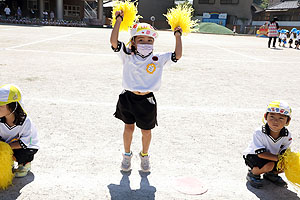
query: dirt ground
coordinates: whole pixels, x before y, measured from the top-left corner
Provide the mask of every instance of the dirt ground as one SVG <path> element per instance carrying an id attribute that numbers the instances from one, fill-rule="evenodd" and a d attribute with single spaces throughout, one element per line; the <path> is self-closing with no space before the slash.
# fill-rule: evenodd
<path id="1" fill-rule="evenodd" d="M 293 151 L 300 151 L 300 121 L 300 72 L 299 59 L 300 51 L 286 48 L 267 49 L 267 39 L 247 36 L 231 36 L 200 34 L 190 34 L 182 38 L 184 50 L 183 57 L 178 63 L 165 68 L 160 91 L 155 94 L 158 102 L 158 125 L 153 131 L 153 137 L 150 149 L 152 169 L 150 174 L 140 173 L 138 153 L 141 149 L 141 130 L 135 129 L 132 147 L 133 154 L 131 174 L 122 174 L 119 169 L 123 151 L 122 140 L 123 123 L 113 117 L 118 96 L 122 89 L 122 67 L 119 59 L 110 48 L 109 40 L 111 29 L 53 27 L 17 26 L 1 24 L 0 29 L 0 85 L 8 83 L 16 84 L 23 90 L 26 109 L 38 129 L 41 148 L 32 164 L 32 172 L 24 179 L 14 179 L 13 185 L 5 191 L 0 191 L 0 199 L 7 200 L 17 199 L 28 200 L 46 199 L 53 200 L 63 200 L 68 199 L 83 200 L 139 200 L 150 199 L 164 200 L 203 199 L 207 200 L 232 199 L 246 200 L 261 199 L 300 199 L 295 189 L 289 184 L 287 189 L 279 188 L 266 180 L 264 189 L 253 189 L 245 180 L 247 169 L 242 158 L 242 153 L 250 141 L 255 128 L 262 125 L 262 119 L 266 106 L 271 100 L 282 99 L 288 101 L 294 111 L 289 128 L 293 135 Z M 209 189 L 204 195 L 195 196 L 179 193 L 174 187 L 174 180 L 181 177 L 196 177 Z M 174 51 L 175 40 L 172 32 L 159 30 L 159 37 L 155 43 L 155 51 L 163 52 Z M 127 42 L 129 38 L 128 33 L 121 33 L 120 40 Z"/>

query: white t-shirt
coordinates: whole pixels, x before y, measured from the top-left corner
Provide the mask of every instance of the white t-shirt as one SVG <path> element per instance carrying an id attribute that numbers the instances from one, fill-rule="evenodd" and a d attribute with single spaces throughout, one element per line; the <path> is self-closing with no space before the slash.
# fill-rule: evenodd
<path id="1" fill-rule="evenodd" d="M 124 89 L 129 91 L 150 92 L 154 92 L 158 91 L 161 85 L 161 81 L 163 69 L 166 64 L 170 64 L 172 60 L 172 52 L 164 53 L 157 53 L 151 54 L 145 58 L 142 58 L 141 56 L 133 54 L 133 55 L 129 53 L 130 51 L 124 44 L 119 42 L 118 47 L 115 51 L 117 52 L 122 61 L 123 65 L 123 79 L 122 84 Z"/>
<path id="2" fill-rule="evenodd" d="M 291 133 L 285 128 L 281 130 L 279 138 L 275 140 L 269 133 L 268 127 L 266 127 L 267 125 L 259 128 L 255 131 L 253 135 L 253 139 L 248 148 L 244 150 L 243 155 L 253 154 L 257 154 L 265 152 L 269 152 L 275 155 L 277 155 L 283 150 L 287 149 L 290 145 L 292 141 Z"/>
<path id="3" fill-rule="evenodd" d="M 300 40 L 300 34 L 296 36 L 296 40 Z"/>
<path id="4" fill-rule="evenodd" d="M 294 38 L 294 33 L 291 33 L 290 35 L 290 39 L 294 39 L 295 37 Z"/>
<path id="5" fill-rule="evenodd" d="M 10 15 L 11 10 L 9 9 L 11 8 L 5 8 L 4 11 L 6 14 L 6 15 Z"/>
<path id="6" fill-rule="evenodd" d="M 25 148 L 39 149 L 39 143 L 36 129 L 30 118 L 26 115 L 26 119 L 18 125 L 16 125 L 12 127 L 8 126 L 5 122 L 5 118 L 0 118 L 0 140 L 5 141 L 3 142 L 10 143 L 19 140 L 27 147 Z"/>
<path id="7" fill-rule="evenodd" d="M 282 40 L 286 39 L 285 40 L 287 39 L 287 35 L 285 34 L 282 35 Z"/>

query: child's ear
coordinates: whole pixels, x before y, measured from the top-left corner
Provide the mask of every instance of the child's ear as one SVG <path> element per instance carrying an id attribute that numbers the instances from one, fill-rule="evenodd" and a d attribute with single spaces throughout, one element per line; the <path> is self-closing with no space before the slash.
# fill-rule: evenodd
<path id="1" fill-rule="evenodd" d="M 267 113 L 264 114 L 264 119 L 267 120 Z"/>
<path id="2" fill-rule="evenodd" d="M 286 126 L 288 126 L 291 120 L 291 118 L 289 116 L 286 123 Z"/>

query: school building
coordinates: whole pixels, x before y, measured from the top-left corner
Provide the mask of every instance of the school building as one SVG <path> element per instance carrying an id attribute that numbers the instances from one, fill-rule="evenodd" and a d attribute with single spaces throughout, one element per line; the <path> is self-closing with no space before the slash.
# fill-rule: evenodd
<path id="1" fill-rule="evenodd" d="M 16 12 L 18 7 L 20 7 L 22 11 L 22 17 L 39 18 L 43 18 L 43 11 L 47 11 L 49 14 L 52 10 L 55 14 L 55 19 L 62 20 L 62 19 L 69 20 L 81 20 L 86 17 L 92 17 L 100 20 L 103 15 L 103 0 L 0 0 L 0 14 L 2 15 L 4 14 L 3 10 L 7 4 L 11 10 L 11 15 L 14 16 Z M 99 7 L 100 9 L 96 9 Z"/>
<path id="2" fill-rule="evenodd" d="M 290 28 L 295 27 L 299 28 L 300 26 L 300 0 L 272 0 L 274 1 L 270 1 L 270 5 L 264 10 L 260 12 L 258 12 L 253 15 L 253 19 L 252 24 L 254 26 L 260 26 L 276 17 L 278 18 L 278 23 L 281 28 L 292 29 Z"/>
<path id="3" fill-rule="evenodd" d="M 203 22 L 214 22 L 227 27 L 233 30 L 233 26 L 236 26 L 238 32 L 246 26 L 250 24 L 252 20 L 252 10 L 255 9 L 252 4 L 254 0 L 193 0 L 193 6 L 195 10 L 195 15 Z"/>

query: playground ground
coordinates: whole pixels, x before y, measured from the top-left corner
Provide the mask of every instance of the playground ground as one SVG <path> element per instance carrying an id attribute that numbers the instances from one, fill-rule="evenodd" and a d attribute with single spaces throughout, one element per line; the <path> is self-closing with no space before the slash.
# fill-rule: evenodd
<path id="1" fill-rule="evenodd" d="M 119 169 L 123 151 L 122 142 L 123 123 L 113 117 L 118 96 L 122 89 L 122 68 L 120 60 L 110 47 L 109 40 L 111 29 L 90 28 L 17 26 L 4 24 L 0 26 L 0 85 L 8 83 L 16 84 L 23 90 L 25 107 L 38 129 L 41 148 L 32 164 L 32 171 L 26 178 L 13 180 L 13 185 L 5 191 L 0 191 L 0 199 L 11 200 L 34 200 L 38 199 L 61 200 L 70 199 L 83 200 L 138 200 L 151 199 L 164 200 L 203 199 L 207 200 L 232 199 L 252 200 L 257 199 L 300 199 L 295 189 L 289 184 L 287 189 L 279 188 L 266 180 L 264 189 L 259 190 L 252 188 L 246 181 L 247 168 L 242 158 L 242 153 L 251 140 L 253 131 L 262 124 L 262 117 L 268 103 L 273 100 L 284 99 L 292 106 L 293 114 L 289 129 L 293 135 L 293 151 L 300 151 L 300 96 L 299 89 L 300 83 L 299 50 L 285 48 L 267 49 L 267 39 L 248 36 L 232 36 L 201 34 L 191 34 L 182 37 L 184 50 L 182 59 L 178 63 L 165 68 L 160 91 L 155 94 L 158 102 L 158 125 L 153 131 L 153 136 L 150 148 L 152 169 L 150 174 L 139 173 L 139 162 L 138 153 L 141 149 L 141 130 L 135 129 L 132 147 L 133 154 L 131 174 L 122 174 Z M 177 192 L 174 181 L 182 177 L 194 177 L 201 181 L 209 190 L 203 195 L 188 195 Z M 155 43 L 155 51 L 174 51 L 175 40 L 172 31 L 159 31 L 159 37 Z M 127 42 L 129 38 L 128 33 L 120 33 L 120 40 Z"/>

